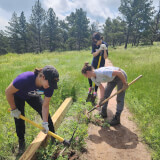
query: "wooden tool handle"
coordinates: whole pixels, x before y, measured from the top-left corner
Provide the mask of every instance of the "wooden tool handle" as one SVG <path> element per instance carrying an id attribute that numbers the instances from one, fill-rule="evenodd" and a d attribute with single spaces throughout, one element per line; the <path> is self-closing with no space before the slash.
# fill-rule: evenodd
<path id="1" fill-rule="evenodd" d="M 125 90 L 123 88 L 121 89 L 109 97 L 103 101 L 100 105 L 101 106 L 105 103 L 110 99 L 116 95 L 122 92 L 123 91 Z M 131 82 L 127 85 L 129 86 L 134 83 L 143 76 L 141 75 L 139 76 Z"/>

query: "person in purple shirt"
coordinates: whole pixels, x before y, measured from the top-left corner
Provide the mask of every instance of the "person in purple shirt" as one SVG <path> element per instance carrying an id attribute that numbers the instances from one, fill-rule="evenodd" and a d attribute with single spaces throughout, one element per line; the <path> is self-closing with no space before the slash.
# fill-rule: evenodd
<path id="1" fill-rule="evenodd" d="M 101 60 L 99 68 L 102 67 L 106 66 L 105 65 L 105 59 L 107 59 L 108 55 L 108 45 L 107 43 L 103 41 L 103 37 L 101 37 L 100 33 L 96 32 L 95 32 L 92 37 L 92 53 L 93 57 L 92 62 L 91 64 L 94 69 L 97 69 L 99 60 L 100 55 L 101 56 Z M 92 81 L 90 78 L 88 79 L 90 87 L 88 93 L 89 94 L 91 93 L 92 89 Z M 93 96 L 96 97 L 97 95 L 97 91 L 98 87 L 99 86 L 95 85 L 94 92 L 93 91 Z"/>
<path id="2" fill-rule="evenodd" d="M 44 128 L 43 132 L 47 134 L 49 130 L 53 132 L 55 132 L 53 123 L 51 119 L 51 117 L 49 113 L 49 104 L 55 88 L 56 89 L 58 88 L 57 83 L 59 80 L 59 74 L 57 70 L 52 66 L 47 65 L 43 68 L 39 69 L 35 69 L 34 72 L 28 71 L 21 74 L 16 77 L 6 89 L 6 97 L 9 104 L 11 108 L 11 116 L 14 117 L 15 121 L 16 131 L 19 141 L 19 152 L 20 154 L 24 152 L 25 146 L 25 122 L 21 119 L 18 117 L 22 114 L 24 117 L 25 115 L 24 111 L 25 103 L 26 102 L 35 110 L 39 113 L 43 121 L 42 125 Z M 42 100 L 41 95 L 44 94 L 44 100 Z M 55 138 L 52 138 L 53 143 L 54 142 Z"/>

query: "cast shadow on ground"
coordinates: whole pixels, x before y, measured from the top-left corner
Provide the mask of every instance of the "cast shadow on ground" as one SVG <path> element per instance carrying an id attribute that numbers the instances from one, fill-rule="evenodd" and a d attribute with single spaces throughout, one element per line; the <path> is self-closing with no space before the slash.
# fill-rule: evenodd
<path id="1" fill-rule="evenodd" d="M 97 143 L 105 142 L 114 148 L 121 149 L 132 149 L 136 148 L 136 147 L 138 143 L 138 136 L 134 133 L 131 131 L 126 127 L 122 125 L 118 125 L 114 127 L 104 127 L 106 128 L 101 127 L 99 131 L 99 136 L 94 134 L 93 135 L 89 135 L 89 138 L 92 142 Z M 109 113 L 113 115 L 111 112 Z"/>

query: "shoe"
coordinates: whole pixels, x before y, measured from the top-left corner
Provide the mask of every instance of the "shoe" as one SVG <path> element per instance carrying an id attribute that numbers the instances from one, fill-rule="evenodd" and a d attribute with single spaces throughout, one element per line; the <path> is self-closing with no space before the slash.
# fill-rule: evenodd
<path id="1" fill-rule="evenodd" d="M 92 89 L 92 87 L 90 87 L 88 93 L 89 95 L 91 93 Z"/>
<path id="2" fill-rule="evenodd" d="M 119 115 L 115 115 L 115 117 L 111 120 L 112 121 L 108 123 L 112 126 L 114 126 L 120 124 L 120 113 Z"/>
<path id="3" fill-rule="evenodd" d="M 18 154 L 23 154 L 25 150 L 25 139 L 19 139 L 19 149 Z"/>

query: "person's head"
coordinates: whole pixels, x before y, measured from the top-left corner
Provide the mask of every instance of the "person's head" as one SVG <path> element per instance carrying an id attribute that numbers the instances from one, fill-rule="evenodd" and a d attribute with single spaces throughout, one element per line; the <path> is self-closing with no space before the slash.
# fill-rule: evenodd
<path id="1" fill-rule="evenodd" d="M 90 66 L 88 62 L 86 62 L 83 67 L 81 71 L 82 74 L 87 78 L 91 78 L 93 75 L 93 67 L 91 65 Z"/>
<path id="2" fill-rule="evenodd" d="M 97 46 L 102 44 L 102 40 L 103 38 L 100 34 L 99 32 L 95 32 L 92 37 L 92 42 L 94 45 L 98 45 Z"/>
<path id="3" fill-rule="evenodd" d="M 57 70 L 53 66 L 49 65 L 48 65 L 43 68 L 39 69 L 35 69 L 34 73 L 40 78 L 41 78 L 41 84 L 45 89 L 50 87 L 56 89 L 58 88 L 57 83 L 59 80 L 59 74 Z"/>

